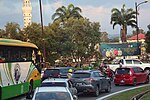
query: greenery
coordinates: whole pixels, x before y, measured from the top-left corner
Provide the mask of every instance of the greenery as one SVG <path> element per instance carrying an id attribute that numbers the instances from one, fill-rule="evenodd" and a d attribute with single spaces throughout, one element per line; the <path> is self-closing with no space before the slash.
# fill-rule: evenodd
<path id="1" fill-rule="evenodd" d="M 140 93 L 150 89 L 150 86 L 144 86 L 146 87 L 142 87 L 135 89 L 131 90 L 121 93 L 120 93 L 109 98 L 106 100 L 129 100 L 134 96 Z"/>
<path id="2" fill-rule="evenodd" d="M 127 26 L 136 27 L 136 23 L 135 19 L 136 17 L 135 18 L 136 14 L 136 13 L 132 8 L 128 9 L 125 9 L 125 3 L 122 8 L 121 9 L 121 10 L 116 9 L 118 8 L 114 8 L 110 11 L 112 12 L 111 19 L 111 24 L 113 24 L 113 30 L 116 25 L 120 25 L 121 27 L 121 34 L 120 37 L 121 35 L 121 40 L 122 42 L 126 42 L 127 28 Z"/>
<path id="3" fill-rule="evenodd" d="M 149 30 L 147 32 L 145 36 L 146 36 L 145 40 L 146 46 L 146 52 L 149 53 L 150 53 L 150 25 L 149 23 L 148 28 Z"/>
<path id="4" fill-rule="evenodd" d="M 62 6 L 62 7 L 57 9 L 53 16 L 53 17 L 55 21 L 47 26 L 44 26 L 44 32 L 42 35 L 41 25 L 37 23 L 33 23 L 29 26 L 21 30 L 19 25 L 18 24 L 13 22 L 9 23 L 7 23 L 4 30 L 2 28 L 0 31 L 0 37 L 5 38 L 17 39 L 31 42 L 37 45 L 42 53 L 42 57 L 45 49 L 46 62 L 50 62 L 51 65 L 54 65 L 56 60 L 58 59 L 62 61 L 63 65 L 68 64 L 66 63 L 70 63 L 74 58 L 76 63 L 84 63 L 90 60 L 94 56 L 99 59 L 101 57 L 100 53 L 96 51 L 95 46 L 96 44 L 100 44 L 100 39 L 101 35 L 100 28 L 100 24 L 97 22 L 90 22 L 88 18 L 84 18 L 80 15 L 81 9 L 78 7 L 73 7 L 75 6 L 71 4 L 66 7 Z M 61 16 L 57 17 L 58 13 L 63 13 L 63 16 Z"/>
<path id="5" fill-rule="evenodd" d="M 83 11 L 78 7 L 74 7 L 74 5 L 73 4 L 69 4 L 68 7 L 63 6 L 57 9 L 56 11 L 52 16 L 52 20 L 56 21 L 57 20 L 65 21 L 66 20 L 72 17 L 75 18 L 82 18 L 81 14 L 79 14 Z"/>
<path id="6" fill-rule="evenodd" d="M 148 93 L 144 95 L 141 99 L 142 100 L 149 100 L 150 98 L 150 92 L 148 92 Z"/>

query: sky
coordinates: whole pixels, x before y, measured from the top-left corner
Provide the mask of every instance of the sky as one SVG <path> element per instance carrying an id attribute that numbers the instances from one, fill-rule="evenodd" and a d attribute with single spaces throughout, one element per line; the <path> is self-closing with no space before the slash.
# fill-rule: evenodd
<path id="1" fill-rule="evenodd" d="M 115 37 L 119 36 L 120 31 L 120 27 L 119 25 L 115 26 L 115 28 L 114 30 L 111 23 L 110 25 L 111 11 L 114 8 L 121 9 L 123 4 L 127 5 L 126 6 L 126 9 L 130 8 L 135 9 L 135 2 L 139 3 L 138 4 L 144 1 L 145 0 L 41 0 L 42 2 L 43 20 L 43 24 L 47 26 L 48 24 L 53 22 L 51 18 L 51 16 L 55 13 L 56 9 L 62 6 L 62 5 L 67 7 L 68 5 L 72 3 L 75 7 L 80 7 L 82 10 L 81 16 L 88 18 L 91 22 L 99 22 L 101 26 L 100 28 L 102 32 L 107 32 L 110 38 L 111 37 Z M 7 22 L 15 22 L 19 24 L 22 29 L 23 27 L 23 11 L 22 13 L 23 0 L 0 0 L 0 29 L 4 29 Z M 150 0 L 148 3 L 140 4 L 142 5 L 138 6 L 138 13 L 139 11 L 138 20 L 139 28 L 143 29 L 146 32 L 148 30 L 146 26 L 150 24 Z M 31 0 L 32 10 L 32 22 L 40 23 L 40 13 L 39 0 Z M 134 29 L 135 31 L 135 28 L 128 27 L 128 34 L 131 34 Z"/>

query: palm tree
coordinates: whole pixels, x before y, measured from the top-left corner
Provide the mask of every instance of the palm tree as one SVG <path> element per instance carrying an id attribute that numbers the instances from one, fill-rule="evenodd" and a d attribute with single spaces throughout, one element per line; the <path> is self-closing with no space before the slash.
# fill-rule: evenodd
<path id="1" fill-rule="evenodd" d="M 66 19 L 71 18 L 69 17 L 79 18 L 83 17 L 79 14 L 83 11 L 78 7 L 74 7 L 74 5 L 73 4 L 69 4 L 68 7 L 63 6 L 57 9 L 56 11 L 52 16 L 52 20 L 57 21 L 55 20 L 61 19 L 63 21 Z"/>
<path id="2" fill-rule="evenodd" d="M 134 12 L 132 8 L 128 9 L 125 9 L 125 3 L 121 9 L 121 11 L 120 11 L 116 8 L 114 8 L 110 11 L 112 12 L 111 19 L 111 24 L 113 24 L 113 30 L 114 28 L 117 24 L 121 26 L 121 34 L 120 34 L 122 42 L 126 42 L 127 27 L 127 26 L 136 27 L 136 19 L 135 21 L 136 16 L 136 12 L 135 11 Z"/>

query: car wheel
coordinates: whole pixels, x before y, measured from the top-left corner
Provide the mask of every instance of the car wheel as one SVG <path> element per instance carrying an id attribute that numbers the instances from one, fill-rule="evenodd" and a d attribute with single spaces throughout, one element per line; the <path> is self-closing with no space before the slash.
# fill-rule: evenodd
<path id="1" fill-rule="evenodd" d="M 137 84 L 136 79 L 134 79 L 133 84 L 133 86 L 136 86 Z"/>
<path id="2" fill-rule="evenodd" d="M 149 76 L 148 78 L 147 76 L 146 81 L 145 83 L 148 84 L 149 82 Z"/>
<path id="3" fill-rule="evenodd" d="M 108 84 L 107 89 L 105 89 L 105 92 L 110 92 L 111 90 L 111 84 Z"/>
<path id="4" fill-rule="evenodd" d="M 119 84 L 115 84 L 115 86 L 119 86 Z"/>
<path id="5" fill-rule="evenodd" d="M 100 87 L 96 86 L 94 94 L 94 96 L 97 96 L 95 97 L 99 96 L 99 88 Z"/>

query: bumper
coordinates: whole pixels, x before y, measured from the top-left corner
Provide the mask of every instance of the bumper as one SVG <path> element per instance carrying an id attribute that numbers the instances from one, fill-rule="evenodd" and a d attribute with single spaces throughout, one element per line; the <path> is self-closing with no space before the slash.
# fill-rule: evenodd
<path id="1" fill-rule="evenodd" d="M 76 85 L 76 88 L 78 92 L 94 92 L 95 90 L 94 86 L 92 85 Z"/>
<path id="2" fill-rule="evenodd" d="M 128 78 L 130 79 L 114 79 L 114 84 L 120 84 L 129 85 L 133 84 L 134 80 L 133 78 Z"/>

